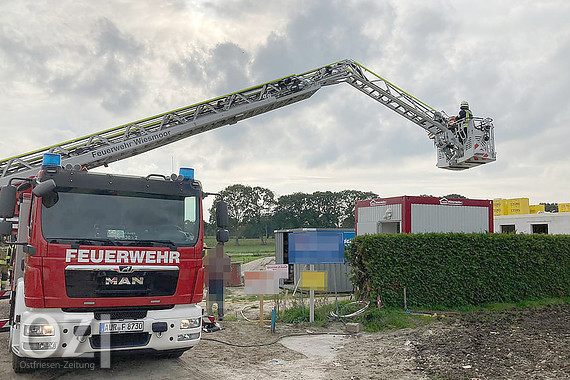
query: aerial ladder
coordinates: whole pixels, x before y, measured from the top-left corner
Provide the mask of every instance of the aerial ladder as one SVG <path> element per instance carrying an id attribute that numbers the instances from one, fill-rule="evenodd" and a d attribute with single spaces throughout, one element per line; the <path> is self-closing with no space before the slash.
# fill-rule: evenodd
<path id="1" fill-rule="evenodd" d="M 199 103 L 105 130 L 89 135 L 5 159 L 0 161 L 0 186 L 4 186 L 13 178 L 25 178 L 35 175 L 41 167 L 44 153 L 56 153 L 61 155 L 63 167 L 91 169 L 137 155 L 179 140 L 265 113 L 309 98 L 321 88 L 342 83 L 348 84 L 424 129 L 433 141 L 437 151 L 437 167 L 453 170 L 462 170 L 495 161 L 494 128 L 491 118 L 475 117 L 459 127 L 453 124 L 452 118 L 442 111 L 436 110 L 379 76 L 353 60 L 344 60 L 296 75 L 292 75 Z"/>

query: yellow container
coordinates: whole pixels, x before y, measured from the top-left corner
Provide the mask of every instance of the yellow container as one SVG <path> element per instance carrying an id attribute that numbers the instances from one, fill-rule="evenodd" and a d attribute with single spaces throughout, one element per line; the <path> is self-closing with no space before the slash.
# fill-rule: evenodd
<path id="1" fill-rule="evenodd" d="M 506 200 L 504 199 L 494 199 L 493 202 L 493 211 L 495 216 L 506 215 Z"/>
<path id="2" fill-rule="evenodd" d="M 540 212 L 545 212 L 545 205 L 530 205 L 530 213 L 532 214 L 536 214 Z"/>
<path id="3" fill-rule="evenodd" d="M 507 202 L 507 214 L 510 215 L 529 214 L 530 212 L 529 198 L 517 198 L 515 199 L 508 199 Z"/>
<path id="4" fill-rule="evenodd" d="M 558 206 L 558 211 L 561 212 L 570 212 L 570 203 L 559 203 Z"/>

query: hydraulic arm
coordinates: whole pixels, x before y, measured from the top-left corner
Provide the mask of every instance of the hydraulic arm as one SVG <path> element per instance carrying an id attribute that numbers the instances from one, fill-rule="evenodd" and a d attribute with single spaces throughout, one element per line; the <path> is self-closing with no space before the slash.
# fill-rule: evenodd
<path id="1" fill-rule="evenodd" d="M 492 119 L 475 118 L 460 128 L 450 128 L 449 117 L 443 112 L 439 112 L 352 60 L 344 60 L 297 75 L 292 75 L 233 93 L 127 124 L 9 158 L 0 161 L 0 185 L 6 185 L 12 177 L 26 177 L 36 174 L 41 165 L 43 153 L 57 153 L 61 155 L 63 166 L 94 168 L 163 146 L 175 141 L 245 119 L 307 99 L 322 87 L 345 82 L 426 130 L 434 141 L 438 154 L 437 166 L 441 168 L 461 170 L 496 160 Z"/>

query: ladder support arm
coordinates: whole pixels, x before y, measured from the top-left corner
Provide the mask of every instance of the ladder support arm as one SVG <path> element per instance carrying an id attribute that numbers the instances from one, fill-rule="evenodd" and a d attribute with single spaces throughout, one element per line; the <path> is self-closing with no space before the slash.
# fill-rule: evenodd
<path id="1" fill-rule="evenodd" d="M 43 154 L 49 152 L 62 154 L 62 165 L 79 165 L 86 168 L 93 168 L 146 152 L 184 138 L 227 125 L 307 99 L 322 87 L 339 84 L 345 82 L 380 103 L 426 130 L 433 138 L 439 153 L 445 152 L 445 159 L 440 167 L 453 166 L 464 149 L 464 145 L 448 126 L 449 117 L 443 112 L 437 111 L 366 68 L 353 60 L 345 60 L 314 69 L 301 74 L 289 76 L 233 93 L 86 136 L 6 159 L 0 161 L 0 185 L 5 185 L 12 177 L 34 176 L 41 167 Z"/>

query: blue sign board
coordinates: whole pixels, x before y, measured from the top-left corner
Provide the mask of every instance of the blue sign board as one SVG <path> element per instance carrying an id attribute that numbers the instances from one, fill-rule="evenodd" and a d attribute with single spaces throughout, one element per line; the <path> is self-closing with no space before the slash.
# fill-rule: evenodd
<path id="1" fill-rule="evenodd" d="M 351 243 L 351 239 L 352 241 L 355 237 L 355 232 L 343 232 L 343 241 L 345 248 L 349 246 Z"/>
<path id="2" fill-rule="evenodd" d="M 304 231 L 306 232 L 292 233 L 289 234 L 289 264 L 320 264 L 345 263 L 344 255 L 345 247 L 350 239 L 354 238 L 354 232 L 332 231 Z"/>

